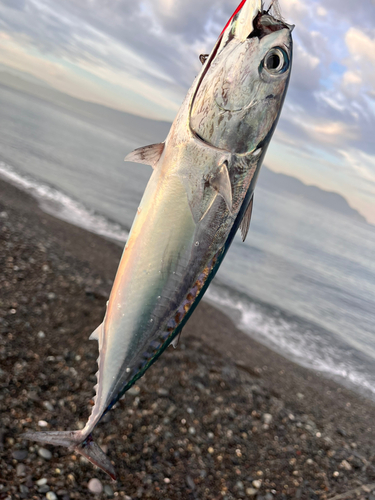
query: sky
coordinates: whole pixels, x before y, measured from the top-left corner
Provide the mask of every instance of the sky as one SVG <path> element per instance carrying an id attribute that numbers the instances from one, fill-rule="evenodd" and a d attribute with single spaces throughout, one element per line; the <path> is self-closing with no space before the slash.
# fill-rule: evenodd
<path id="1" fill-rule="evenodd" d="M 209 53 L 226 22 L 237 6 L 238 0 L 0 0 L 0 68 L 20 71 L 72 96 L 148 117 L 172 121 L 187 91 L 200 69 L 199 54 Z M 275 171 L 291 175 L 323 189 L 340 193 L 370 222 L 375 224 L 375 0 L 280 0 L 281 13 L 286 21 L 295 25 L 293 70 L 289 89 L 279 124 L 264 163 Z"/>

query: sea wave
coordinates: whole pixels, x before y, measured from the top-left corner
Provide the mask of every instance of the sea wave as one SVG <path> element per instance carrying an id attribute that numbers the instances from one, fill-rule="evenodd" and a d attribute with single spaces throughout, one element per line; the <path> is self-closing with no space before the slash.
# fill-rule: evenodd
<path id="1" fill-rule="evenodd" d="M 375 372 L 372 359 L 366 357 L 363 353 L 344 343 L 342 338 L 302 319 L 288 314 L 274 307 L 260 302 L 235 289 L 228 287 L 216 279 L 207 291 L 206 298 L 216 306 L 220 306 L 234 321 L 240 329 L 268 347 L 303 366 L 314 369 L 375 400 Z M 54 216 L 94 233 L 122 243 L 128 238 L 128 231 L 118 224 L 95 212 L 61 191 L 28 175 L 22 174 L 0 160 L 0 176 L 17 187 L 32 195 L 38 202 L 42 210 Z"/>
<path id="2" fill-rule="evenodd" d="M 240 292 L 226 287 L 216 280 L 212 284 L 207 292 L 206 297 L 213 305 L 223 310 L 235 323 L 237 327 L 256 340 L 287 358 L 303 366 L 319 371 L 327 377 L 332 378 L 343 385 L 363 394 L 375 401 L 375 372 L 373 368 L 373 360 L 354 349 L 333 333 L 322 329 L 317 325 L 311 324 L 301 318 L 294 317 L 272 306 L 258 302 Z"/>
<path id="3" fill-rule="evenodd" d="M 0 161 L 0 175 L 4 180 L 29 193 L 37 200 L 42 210 L 51 215 L 94 233 L 114 240 L 120 242 L 125 242 L 129 233 L 117 223 L 109 220 L 105 217 L 84 206 L 84 205 L 66 194 L 47 184 L 29 176 L 16 171 L 12 166 Z"/>

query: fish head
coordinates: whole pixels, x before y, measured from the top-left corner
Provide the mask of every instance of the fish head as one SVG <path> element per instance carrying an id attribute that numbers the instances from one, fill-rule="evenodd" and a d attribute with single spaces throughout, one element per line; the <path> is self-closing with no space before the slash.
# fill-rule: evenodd
<path id="1" fill-rule="evenodd" d="M 292 60 L 292 39 L 291 34 L 293 27 L 278 19 L 262 9 L 260 0 L 245 0 L 229 21 L 221 35 L 213 51 L 204 64 L 190 108 L 190 128 L 197 137 L 213 147 L 239 154 L 248 154 L 258 149 L 267 147 L 278 120 L 289 82 Z"/>

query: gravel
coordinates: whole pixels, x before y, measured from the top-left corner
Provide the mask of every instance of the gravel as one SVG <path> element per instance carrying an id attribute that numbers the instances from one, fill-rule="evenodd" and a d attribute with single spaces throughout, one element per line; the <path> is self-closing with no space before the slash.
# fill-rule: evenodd
<path id="1" fill-rule="evenodd" d="M 28 451 L 26 450 L 15 450 L 12 454 L 13 458 L 18 461 L 21 461 L 26 459 L 28 455 Z"/>
<path id="2" fill-rule="evenodd" d="M 50 460 L 52 457 L 52 453 L 48 450 L 44 448 L 39 448 L 38 451 L 38 455 L 44 459 L 46 460 Z"/>
<path id="3" fill-rule="evenodd" d="M 375 447 L 374 404 L 337 385 L 284 359 L 240 333 L 221 312 L 206 304 L 200 305 L 185 329 L 177 349 L 169 349 L 94 431 L 94 438 L 107 452 L 119 475 L 115 484 L 76 453 L 59 447 L 49 449 L 24 441 L 20 434 L 27 430 L 40 430 L 38 423 L 45 422 L 44 430 L 65 430 L 82 428 L 92 408 L 96 372 L 97 344 L 87 339 L 103 318 L 106 301 L 121 252 L 114 244 L 44 214 L 28 196 L 0 181 L 0 212 L 8 214 L 0 222 L 0 415 L 0 500 L 24 498 L 39 500 L 57 495 L 59 499 L 93 499 L 93 487 L 99 498 L 111 497 L 110 491 L 121 499 L 206 500 L 237 500 L 256 496 L 257 500 L 326 500 L 354 491 L 348 498 L 366 500 L 375 495 Z M 39 479 L 47 479 L 46 483 L 38 485 Z"/>
<path id="4" fill-rule="evenodd" d="M 103 490 L 103 486 L 101 482 L 96 478 L 92 478 L 88 483 L 88 488 L 90 492 L 97 495 L 101 494 Z"/>

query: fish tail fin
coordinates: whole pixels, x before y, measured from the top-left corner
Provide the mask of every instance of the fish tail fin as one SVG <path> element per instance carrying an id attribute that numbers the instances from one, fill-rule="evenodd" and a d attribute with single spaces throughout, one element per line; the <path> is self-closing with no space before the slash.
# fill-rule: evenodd
<path id="1" fill-rule="evenodd" d="M 25 433 L 20 436 L 25 439 L 34 441 L 45 444 L 49 444 L 71 448 L 74 448 L 78 444 L 83 441 L 85 437 L 81 431 L 66 431 L 62 432 L 58 431 L 48 432 L 35 432 L 29 431 Z"/>
<path id="2" fill-rule="evenodd" d="M 80 431 L 69 431 L 61 432 L 57 431 L 53 432 L 30 432 L 23 433 L 22 438 L 39 442 L 39 443 L 63 446 L 71 449 L 85 457 L 92 463 L 104 471 L 114 480 L 116 479 L 116 474 L 113 466 L 109 459 L 99 446 L 94 442 L 91 434 L 87 437 Z"/>
<path id="3" fill-rule="evenodd" d="M 93 464 L 101 469 L 106 473 L 114 480 L 116 480 L 116 474 L 113 466 L 111 462 L 107 456 L 99 446 L 94 441 L 90 433 L 87 439 L 73 448 L 75 451 L 83 456 L 87 459 Z"/>

